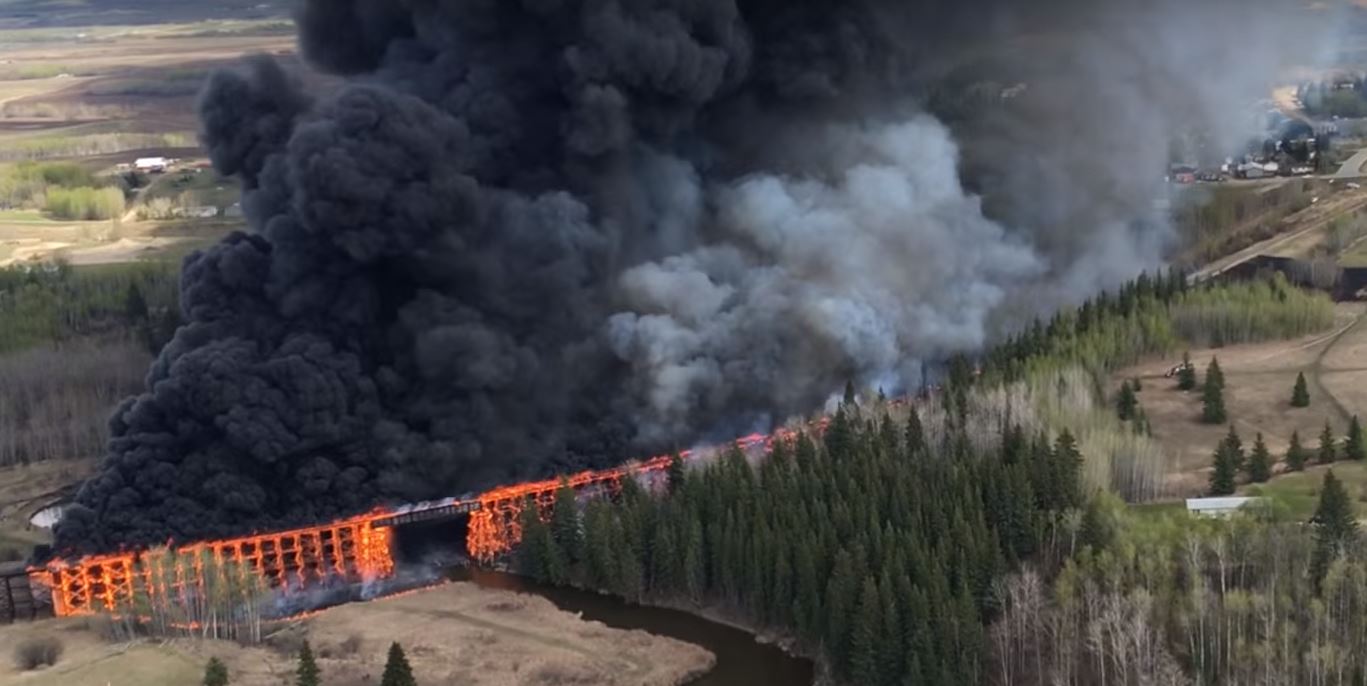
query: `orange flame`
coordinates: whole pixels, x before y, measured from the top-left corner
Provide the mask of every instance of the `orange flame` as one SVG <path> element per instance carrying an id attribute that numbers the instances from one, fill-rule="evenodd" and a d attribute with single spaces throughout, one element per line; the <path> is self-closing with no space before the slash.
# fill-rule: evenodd
<path id="1" fill-rule="evenodd" d="M 562 485 L 560 478 L 495 488 L 478 496 L 479 507 L 471 513 L 467 537 L 467 552 L 472 558 L 486 563 L 509 552 L 521 541 L 522 535 L 520 519 L 525 502 L 535 502 L 540 519 L 548 521 L 555 491 Z M 661 455 L 645 461 L 604 470 L 580 472 L 565 479 L 570 487 L 579 492 L 601 490 L 615 493 L 620 491 L 622 479 L 665 472 L 673 461 L 672 455 Z M 770 435 L 755 433 L 736 439 L 733 444 L 744 452 L 761 447 L 766 451 L 771 449 L 776 441 L 791 442 L 797 438 L 798 430 L 783 428 Z M 830 419 L 823 417 L 807 425 L 807 429 L 817 434 L 824 433 Z M 687 450 L 680 453 L 680 457 L 686 460 L 694 456 Z"/>
<path id="2" fill-rule="evenodd" d="M 382 508 L 369 514 L 312 527 L 219 540 L 196 542 L 176 549 L 194 557 L 194 579 L 186 579 L 178 566 L 174 589 L 159 588 L 153 581 L 150 564 L 137 565 L 144 558 L 165 552 L 125 552 L 85 557 L 73 562 L 53 560 L 44 567 L 29 569 L 32 578 L 51 591 L 54 613 L 59 616 L 89 614 L 102 607 L 111 612 L 133 600 L 140 591 L 150 596 L 184 588 L 187 583 L 203 588 L 202 556 L 248 564 L 274 588 L 299 588 L 328 577 L 340 577 L 353 581 L 386 578 L 394 574 L 391 527 L 375 523 L 396 513 Z M 519 519 L 526 502 L 534 503 L 542 520 L 548 519 L 560 478 L 498 487 L 474 497 L 466 541 L 468 555 L 485 563 L 511 551 L 523 538 Z M 663 455 L 610 469 L 584 471 L 565 478 L 572 489 L 589 495 L 619 493 L 623 479 L 662 474 L 671 464 L 673 456 Z M 776 441 L 791 442 L 797 438 L 798 430 L 783 428 L 770 435 L 756 433 L 736 439 L 733 444 L 743 451 L 772 448 Z M 830 422 L 824 417 L 808 424 L 806 429 L 820 435 Z M 894 407 L 909 402 L 899 398 L 889 402 Z M 682 459 L 694 458 L 690 450 L 681 452 Z"/>
<path id="3" fill-rule="evenodd" d="M 389 528 L 372 526 L 374 521 L 386 515 L 387 511 L 377 511 L 370 514 L 323 525 L 281 532 L 193 543 L 176 549 L 179 553 L 193 556 L 193 579 L 184 579 L 185 571 L 177 566 L 174 585 L 183 588 L 186 583 L 203 587 L 202 557 L 206 554 L 218 560 L 230 560 L 249 565 L 273 587 L 301 587 L 312 581 L 334 576 L 355 580 L 389 577 L 394 569 L 391 547 L 392 532 Z M 141 592 L 150 596 L 168 592 L 153 581 L 150 564 L 142 564 L 142 574 L 138 573 L 138 563 L 149 556 L 165 555 L 160 551 L 128 552 L 86 557 L 74 562 L 55 560 L 43 568 L 30 570 L 31 575 L 50 590 L 55 615 L 63 616 L 91 613 L 102 607 L 110 612 L 127 605 Z"/>

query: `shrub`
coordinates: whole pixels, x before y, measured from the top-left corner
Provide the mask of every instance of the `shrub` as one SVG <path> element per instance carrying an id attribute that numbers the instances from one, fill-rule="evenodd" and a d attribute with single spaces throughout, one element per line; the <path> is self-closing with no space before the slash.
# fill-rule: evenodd
<path id="1" fill-rule="evenodd" d="M 26 639 L 19 643 L 15 650 L 14 657 L 16 666 L 23 671 L 33 670 L 43 666 L 51 666 L 56 664 L 62 652 L 62 643 L 54 637 L 36 637 Z"/>
<path id="2" fill-rule="evenodd" d="M 217 657 L 211 657 L 206 666 L 205 674 L 203 680 L 203 686 L 227 686 L 229 682 L 228 672 L 226 667 Z"/>
<path id="3" fill-rule="evenodd" d="M 124 196 L 121 190 L 111 187 L 102 188 L 80 187 L 75 188 L 51 187 L 46 190 L 46 201 L 45 208 L 54 218 L 68 220 L 106 220 L 120 216 L 124 209 Z"/>
<path id="4" fill-rule="evenodd" d="M 353 655 L 358 653 L 363 643 L 363 638 L 358 634 L 350 634 L 339 646 L 340 652 L 344 655 Z"/>

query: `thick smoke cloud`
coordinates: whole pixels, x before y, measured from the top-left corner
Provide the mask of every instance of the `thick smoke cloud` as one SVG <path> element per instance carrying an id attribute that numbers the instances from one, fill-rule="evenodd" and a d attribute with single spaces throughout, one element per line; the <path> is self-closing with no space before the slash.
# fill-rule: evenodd
<path id="1" fill-rule="evenodd" d="M 241 178 L 251 230 L 187 259 L 182 280 L 184 325 L 150 370 L 146 392 L 117 410 L 107 460 L 58 529 L 59 547 L 86 549 L 233 533 L 353 513 L 386 500 L 431 497 L 674 447 L 814 409 L 848 378 L 896 390 L 917 385 L 921 361 L 977 349 L 1022 319 L 1158 264 L 1170 235 L 1154 204 L 1170 141 L 1185 127 L 1225 132 L 1264 93 L 1289 41 L 1270 41 L 1248 51 L 1246 40 L 1324 19 L 1325 12 L 1269 2 L 953 2 L 706 0 L 304 0 L 298 15 L 301 49 L 313 67 L 345 78 L 339 88 L 310 94 L 266 57 L 211 78 L 201 103 L 203 140 L 218 170 Z"/>

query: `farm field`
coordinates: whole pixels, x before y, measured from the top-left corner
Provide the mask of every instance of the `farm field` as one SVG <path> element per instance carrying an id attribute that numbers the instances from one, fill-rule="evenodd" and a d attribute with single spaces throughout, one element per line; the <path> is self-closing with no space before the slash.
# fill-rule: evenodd
<path id="1" fill-rule="evenodd" d="M 96 12 L 78 3 L 13 0 L 0 3 L 0 265 L 63 259 L 75 264 L 101 264 L 150 259 L 176 259 L 241 227 L 237 184 L 218 177 L 209 167 L 197 140 L 196 97 L 204 79 L 216 69 L 237 66 L 245 54 L 274 54 L 288 70 L 300 72 L 287 8 L 253 3 L 221 3 L 192 12 L 171 3 L 107 3 L 116 9 Z M 123 200 L 102 211 L 66 211 L 54 200 L 53 187 L 64 193 L 89 186 L 100 192 L 122 191 Z M 134 174 L 133 163 L 140 158 L 168 158 L 169 165 L 165 174 Z M 72 164 L 90 175 L 78 183 L 63 180 Z"/>

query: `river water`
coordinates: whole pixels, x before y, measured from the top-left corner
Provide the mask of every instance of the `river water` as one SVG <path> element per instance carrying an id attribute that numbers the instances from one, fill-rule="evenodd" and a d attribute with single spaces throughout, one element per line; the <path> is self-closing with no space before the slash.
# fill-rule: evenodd
<path id="1" fill-rule="evenodd" d="M 683 611 L 632 604 L 618 598 L 582 590 L 544 586 L 525 578 L 505 573 L 457 566 L 447 575 L 454 580 L 472 582 L 483 587 L 510 590 L 544 596 L 562 610 L 581 614 L 584 619 L 597 621 L 617 629 L 637 629 L 699 645 L 716 655 L 716 665 L 710 672 L 690 683 L 691 686 L 807 686 L 813 683 L 814 669 L 811 660 L 790 656 L 775 645 L 759 643 L 752 634 L 730 626 L 714 622 Z"/>

